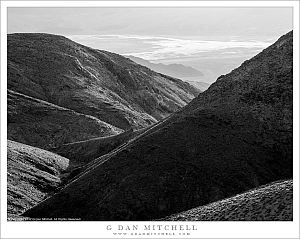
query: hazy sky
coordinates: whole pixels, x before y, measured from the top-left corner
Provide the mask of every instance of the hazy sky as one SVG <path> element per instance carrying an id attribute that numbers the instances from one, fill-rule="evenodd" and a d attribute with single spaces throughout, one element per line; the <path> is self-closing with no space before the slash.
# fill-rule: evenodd
<path id="1" fill-rule="evenodd" d="M 219 8 L 196 7 L 192 8 L 8 8 L 8 28 L 9 32 L 46 32 L 60 34 L 125 34 L 148 35 L 171 35 L 181 36 L 192 35 L 213 36 L 217 35 L 248 36 L 274 37 L 286 32 L 291 29 L 292 23 L 292 8 Z"/>
<path id="2" fill-rule="evenodd" d="M 8 8 L 8 33 L 23 32 L 43 32 L 64 35 L 75 41 L 92 47 L 115 52 L 120 54 L 137 56 L 154 62 L 173 63 L 180 63 L 192 66 L 206 73 L 206 81 L 214 81 L 217 76 L 228 72 L 272 43 L 282 35 L 292 30 L 292 8 L 219 8 L 196 7 L 192 8 Z"/>

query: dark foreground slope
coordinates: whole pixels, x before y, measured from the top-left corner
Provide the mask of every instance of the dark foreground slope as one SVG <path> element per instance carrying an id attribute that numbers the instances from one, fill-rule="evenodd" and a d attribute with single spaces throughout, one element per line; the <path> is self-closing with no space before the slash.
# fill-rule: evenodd
<path id="1" fill-rule="evenodd" d="M 230 221 L 236 220 L 255 221 L 282 221 L 293 220 L 293 183 L 291 179 L 283 182 L 276 182 L 269 185 L 258 188 L 239 195 L 196 208 L 170 216 L 161 220 L 166 221 Z"/>
<path id="2" fill-rule="evenodd" d="M 161 119 L 185 105 L 200 92 L 193 87 L 179 80 L 156 73 L 147 68 L 137 64 L 127 58 L 109 52 L 97 50 L 78 44 L 64 37 L 47 34 L 8 34 L 8 89 L 64 107 L 71 109 L 77 112 L 93 116 L 103 121 L 122 129 L 145 127 Z"/>
<path id="3" fill-rule="evenodd" d="M 268 48 L 227 75 L 219 78 L 208 90 L 201 94 L 186 107 L 165 121 L 148 130 L 137 139 L 130 142 L 123 148 L 104 160 L 99 159 L 85 174 L 45 201 L 24 214 L 30 217 L 73 217 L 85 220 L 146 220 L 160 218 L 219 200 L 274 181 L 292 177 L 292 125 L 293 39 L 291 31 Z"/>
<path id="4" fill-rule="evenodd" d="M 7 106 L 8 124 L 8 139 L 16 141 L 41 148 L 47 149 L 67 143 L 82 140 L 103 136 L 115 135 L 122 132 L 122 130 L 117 128 L 91 116 L 78 113 L 72 110 L 57 106 L 41 100 L 8 90 L 8 102 Z"/>
<path id="5" fill-rule="evenodd" d="M 7 168 L 8 174 L 7 188 L 8 218 L 11 219 L 17 218 L 22 213 L 44 199 L 44 197 L 55 190 L 61 183 L 60 174 L 68 167 L 69 163 L 68 159 L 47 151 L 9 140 L 8 143 L 8 156 L 7 154 L 8 166 Z"/>

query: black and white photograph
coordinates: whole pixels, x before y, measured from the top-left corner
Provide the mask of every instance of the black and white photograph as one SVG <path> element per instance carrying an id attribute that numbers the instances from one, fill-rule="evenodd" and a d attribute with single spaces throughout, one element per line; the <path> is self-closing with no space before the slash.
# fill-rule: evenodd
<path id="1" fill-rule="evenodd" d="M 299 1 L 294 1 L 251 1 L 244 5 L 239 1 L 227 2 L 183 1 L 150 2 L 130 1 L 93 1 L 85 3 L 81 1 L 51 2 L 4 1 L 1 7 L 1 227 L 7 231 L 3 238 L 223 238 L 228 235 L 232 238 L 299 238 L 299 194 Z M 243 230 L 248 227 L 261 226 L 259 230 Z M 27 228 L 23 232 L 17 228 Z"/>

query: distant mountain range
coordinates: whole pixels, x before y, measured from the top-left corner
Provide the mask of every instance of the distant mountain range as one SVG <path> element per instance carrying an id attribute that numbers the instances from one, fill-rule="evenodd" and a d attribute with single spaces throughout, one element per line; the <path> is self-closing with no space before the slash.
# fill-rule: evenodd
<path id="1" fill-rule="evenodd" d="M 202 91 L 202 92 L 208 89 L 210 85 L 211 84 L 205 83 L 207 82 L 202 82 L 194 80 L 185 80 L 186 82 Z"/>
<path id="2" fill-rule="evenodd" d="M 292 179 L 293 173 L 293 33 L 289 32 L 269 47 L 226 75 L 222 75 L 204 92 L 200 94 L 187 105 L 174 113 L 134 134 L 126 134 L 111 151 L 102 155 L 95 148 L 101 149 L 104 145 L 111 145 L 118 136 L 114 136 L 108 140 L 85 141 L 77 144 L 77 155 L 96 157 L 79 170 L 77 174 L 54 194 L 49 195 L 47 199 L 26 211 L 23 216 L 33 218 L 79 218 L 83 220 L 133 220 L 137 221 L 158 219 L 173 215 L 185 215 L 184 211 L 210 204 L 205 210 L 213 207 L 211 203 L 216 202 L 221 214 L 227 212 L 226 207 L 244 208 L 239 215 L 235 215 L 237 220 L 243 220 L 243 212 L 247 213 L 246 206 L 252 212 L 257 214 L 257 206 L 268 205 L 266 201 L 270 199 L 270 204 L 282 203 L 276 212 L 266 211 L 262 220 L 292 220 L 291 181 L 261 188 L 261 186 L 282 180 Z M 139 72 L 121 71 L 120 75 L 107 79 L 114 82 L 122 81 L 125 86 L 133 84 L 129 75 L 133 74 L 154 76 L 148 81 L 165 82 L 157 96 L 168 93 L 168 99 L 160 99 L 168 106 L 175 104 L 183 93 L 187 102 L 193 95 L 192 88 L 188 91 L 178 87 L 188 86 L 177 80 L 160 75 L 126 60 L 128 64 L 139 68 Z M 78 45 L 78 55 L 87 56 L 88 61 L 80 57 L 81 66 L 86 61 L 96 62 L 105 55 L 115 66 L 124 65 L 119 60 L 124 58 L 116 58 L 112 53 L 96 52 L 91 56 L 86 54 L 91 50 L 84 51 Z M 72 146 L 62 146 L 56 153 L 63 152 L 64 156 L 79 160 L 72 155 Z M 87 98 L 82 95 L 79 102 L 81 111 L 90 112 Z M 158 110 L 151 103 L 147 112 L 152 113 L 152 117 L 162 116 L 162 107 Z M 56 38 L 51 43 L 58 47 L 55 55 L 71 58 L 60 51 L 65 51 L 65 45 L 60 49 Z M 139 95 L 137 103 L 148 95 L 132 90 L 130 96 Z M 66 100 L 73 97 L 65 93 L 67 99 L 56 102 L 77 106 Z M 47 91 L 48 97 L 56 94 L 57 87 Z M 76 60 L 71 60 L 68 66 L 79 65 Z M 216 215 L 209 220 L 221 220 L 215 209 Z M 170 81 L 174 81 L 177 91 L 172 90 Z M 73 77 L 80 82 L 84 81 L 73 72 Z M 87 67 L 83 67 L 92 74 L 97 74 Z M 35 67 L 39 69 L 44 65 L 36 63 Z M 27 52 L 27 48 L 22 51 L 23 59 Z M 146 98 L 145 102 L 152 102 L 151 98 Z M 14 49 L 23 44 L 19 41 Z M 57 58 L 50 54 L 54 63 Z M 253 220 L 260 220 L 260 217 L 252 217 Z M 15 84 L 13 88 L 18 89 L 19 85 Z M 274 197 L 267 198 L 270 192 Z M 45 78 L 40 77 L 37 84 Z M 261 197 L 255 197 L 258 191 Z M 44 40 L 39 39 L 35 45 Z M 253 189 L 254 193 L 246 192 Z M 38 92 L 39 86 L 33 93 Z M 243 195 L 236 198 L 239 193 Z M 94 113 L 95 117 L 100 114 Z"/>
<path id="3" fill-rule="evenodd" d="M 184 64 L 173 64 L 153 63 L 151 62 L 141 58 L 133 56 L 126 56 L 130 59 L 137 63 L 147 67 L 153 70 L 154 71 L 177 78 L 181 79 L 189 83 L 202 91 L 206 90 L 209 86 L 210 84 L 203 82 L 200 81 L 203 76 L 203 73 L 192 67 L 183 65 Z M 199 77 L 199 81 L 197 80 L 187 80 L 187 78 L 191 78 L 192 77 L 194 78 Z"/>
<path id="4" fill-rule="evenodd" d="M 145 66 L 157 72 L 158 72 L 174 77 L 178 78 L 183 77 L 188 77 L 203 76 L 203 73 L 191 67 L 183 65 L 184 64 L 171 64 L 153 63 L 151 62 L 141 58 L 133 56 L 126 56 L 137 63 Z"/>

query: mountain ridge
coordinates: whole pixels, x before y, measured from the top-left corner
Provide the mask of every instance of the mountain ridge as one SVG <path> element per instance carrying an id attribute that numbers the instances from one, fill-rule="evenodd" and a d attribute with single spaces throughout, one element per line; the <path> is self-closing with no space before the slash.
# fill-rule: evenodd
<path id="1" fill-rule="evenodd" d="M 8 34 L 8 89 L 64 107 L 74 110 L 79 113 L 93 116 L 109 124 L 124 130 L 131 128 L 139 129 L 150 125 L 174 112 L 186 104 L 199 93 L 197 89 L 186 83 L 171 78 L 163 76 L 133 62 L 124 57 L 110 52 L 93 49 L 74 42 L 62 36 L 48 34 L 28 33 Z"/>

